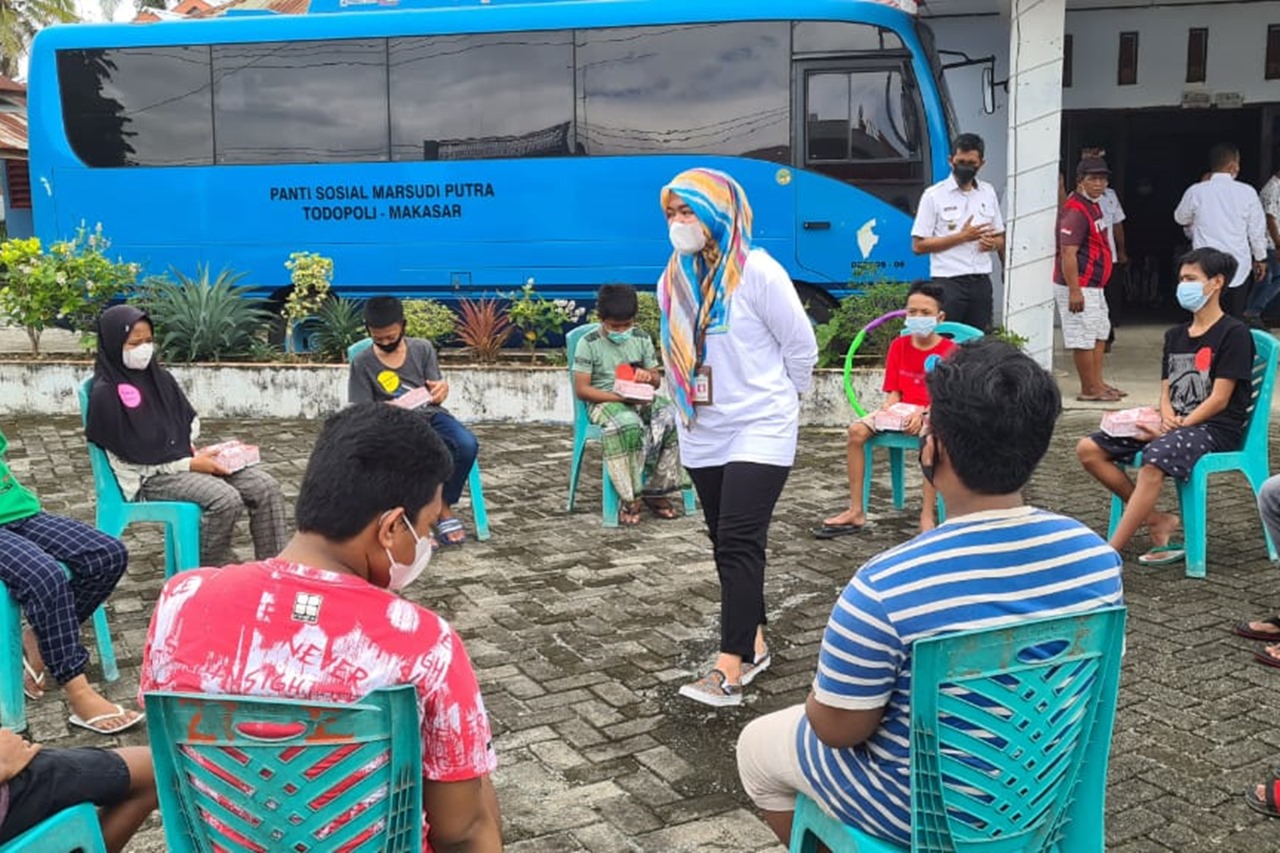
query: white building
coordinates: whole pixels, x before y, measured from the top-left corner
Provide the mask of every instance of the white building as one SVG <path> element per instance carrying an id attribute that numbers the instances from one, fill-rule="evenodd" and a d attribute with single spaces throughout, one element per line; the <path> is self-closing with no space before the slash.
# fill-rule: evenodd
<path id="1" fill-rule="evenodd" d="M 1113 183 L 1128 212 L 1127 234 L 1134 282 L 1130 295 L 1141 301 L 1173 286 L 1172 262 L 1184 239 L 1171 214 L 1186 187 L 1206 172 L 1209 147 L 1225 140 L 1240 146 L 1243 179 L 1259 187 L 1280 163 L 1280 2 L 1126 2 L 1122 0 L 1048 0 L 928 0 L 918 12 L 933 28 L 940 51 L 959 51 L 971 58 L 991 57 L 994 64 L 995 111 L 985 112 L 982 64 L 948 70 L 947 79 L 962 130 L 981 134 L 988 142 L 986 177 L 1000 190 L 1012 226 L 1004 303 L 1006 323 L 1032 337 L 1031 350 L 1047 364 L 1052 331 L 1051 271 L 1057 178 L 1060 166 L 1072 167 L 1085 144 L 1106 147 Z"/>

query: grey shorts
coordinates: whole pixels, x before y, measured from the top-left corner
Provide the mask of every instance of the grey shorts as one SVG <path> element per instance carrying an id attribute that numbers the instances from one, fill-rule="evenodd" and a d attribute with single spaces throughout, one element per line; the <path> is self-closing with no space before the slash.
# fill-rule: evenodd
<path id="1" fill-rule="evenodd" d="M 1111 331 L 1111 325 L 1103 287 L 1085 287 L 1081 289 L 1084 299 L 1084 311 L 1074 313 L 1069 310 L 1069 289 L 1066 285 L 1054 284 L 1054 292 L 1060 318 L 1065 350 L 1092 350 L 1098 342 L 1107 340 Z"/>

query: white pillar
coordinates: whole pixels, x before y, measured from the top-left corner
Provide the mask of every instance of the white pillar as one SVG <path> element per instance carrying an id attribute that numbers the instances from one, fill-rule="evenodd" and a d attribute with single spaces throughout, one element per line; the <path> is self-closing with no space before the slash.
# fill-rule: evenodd
<path id="1" fill-rule="evenodd" d="M 1006 269 L 1002 316 L 1006 327 L 1029 340 L 1025 350 L 1047 369 L 1052 367 L 1054 310 L 1052 280 L 1055 251 L 1059 158 L 1065 0 L 1011 0 L 1008 105 Z"/>

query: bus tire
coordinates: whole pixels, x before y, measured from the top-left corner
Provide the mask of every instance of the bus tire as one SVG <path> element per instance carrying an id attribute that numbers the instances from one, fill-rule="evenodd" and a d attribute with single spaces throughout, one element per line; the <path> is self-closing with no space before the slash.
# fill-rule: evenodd
<path id="1" fill-rule="evenodd" d="M 807 314 L 815 326 L 828 322 L 838 306 L 838 301 L 828 294 L 826 290 L 820 286 L 798 281 L 795 285 L 798 294 Z"/>

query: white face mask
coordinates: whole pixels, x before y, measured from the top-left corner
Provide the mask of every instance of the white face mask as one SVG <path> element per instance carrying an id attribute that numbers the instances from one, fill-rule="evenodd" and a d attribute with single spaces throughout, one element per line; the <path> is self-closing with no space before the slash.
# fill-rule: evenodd
<path id="1" fill-rule="evenodd" d="M 122 360 L 125 367 L 134 370 L 143 370 L 150 364 L 154 353 L 154 343 L 145 343 L 131 349 L 124 349 L 122 353 Z"/>
<path id="2" fill-rule="evenodd" d="M 405 522 L 416 543 L 414 561 L 410 564 L 398 563 L 389 548 L 384 549 L 390 561 L 390 580 L 388 588 L 393 591 L 399 591 L 404 589 L 419 577 L 426 569 L 430 561 L 433 551 L 429 537 L 420 537 L 406 519 Z"/>
<path id="3" fill-rule="evenodd" d="M 679 253 L 685 255 L 692 255 L 701 252 L 705 247 L 707 239 L 705 230 L 699 221 L 685 222 L 673 220 L 669 227 L 669 238 L 674 249 Z"/>

